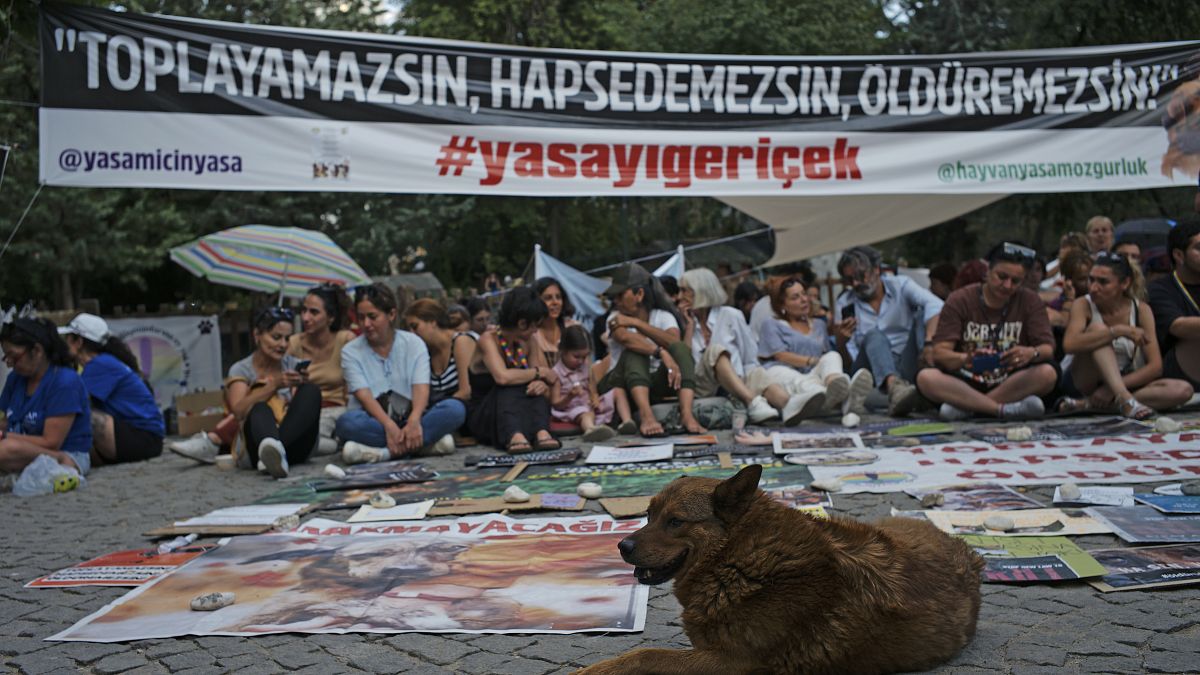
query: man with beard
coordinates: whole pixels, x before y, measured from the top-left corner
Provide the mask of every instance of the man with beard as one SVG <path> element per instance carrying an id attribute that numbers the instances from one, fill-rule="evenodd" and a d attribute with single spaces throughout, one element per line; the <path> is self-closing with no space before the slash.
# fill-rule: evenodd
<path id="1" fill-rule="evenodd" d="M 995 247 L 988 255 L 989 270 L 984 282 L 966 286 L 952 293 L 947 300 L 936 332 L 932 340 L 934 368 L 925 368 L 917 375 L 917 385 L 923 395 L 933 401 L 942 403 L 940 414 L 943 420 L 956 421 L 977 414 L 1014 420 L 1042 417 L 1045 407 L 1040 397 L 1051 392 L 1057 383 L 1058 372 L 1048 361 L 1053 357 L 1054 341 L 1044 305 L 1035 291 L 1024 286 L 1024 280 L 1036 257 L 1034 250 L 1017 244 L 1004 243 Z"/>
<path id="2" fill-rule="evenodd" d="M 1158 338 L 1163 356 L 1163 377 L 1188 380 L 1194 387 L 1200 387 L 1200 277 L 1200 219 L 1192 218 L 1176 225 L 1168 235 L 1168 255 L 1172 263 L 1173 273 L 1155 280 L 1149 284 L 1149 301 L 1155 316 Z"/>
<path id="3" fill-rule="evenodd" d="M 919 367 L 919 360 L 927 364 L 929 355 L 922 350 L 924 337 L 936 332 L 943 301 L 905 276 L 881 276 L 881 254 L 869 245 L 848 249 L 840 259 L 837 266 L 845 289 L 837 300 L 839 322 L 831 325 L 843 362 L 852 364 L 849 372 L 856 372 L 861 368 L 869 369 L 882 390 L 888 394 L 888 415 L 901 417 L 913 412 L 920 403 L 920 396 L 911 382 Z"/>

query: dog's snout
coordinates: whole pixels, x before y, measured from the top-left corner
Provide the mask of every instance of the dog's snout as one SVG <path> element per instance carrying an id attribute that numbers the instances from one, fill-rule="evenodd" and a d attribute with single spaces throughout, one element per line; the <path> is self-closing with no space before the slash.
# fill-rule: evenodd
<path id="1" fill-rule="evenodd" d="M 618 542 L 618 547 L 619 551 L 623 557 L 627 557 L 633 553 L 636 544 L 632 537 L 627 537 Z"/>

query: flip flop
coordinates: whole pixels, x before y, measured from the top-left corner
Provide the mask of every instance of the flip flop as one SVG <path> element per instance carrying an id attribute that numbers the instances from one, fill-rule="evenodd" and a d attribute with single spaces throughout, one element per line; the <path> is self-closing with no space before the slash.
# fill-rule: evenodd
<path id="1" fill-rule="evenodd" d="M 1078 398 L 1062 397 L 1055 406 L 1055 412 L 1061 414 L 1074 414 L 1088 411 L 1090 406 L 1088 400 L 1083 398 Z"/>
<path id="2" fill-rule="evenodd" d="M 1132 397 L 1119 404 L 1119 410 L 1124 417 L 1138 421 L 1145 421 L 1153 417 L 1157 414 L 1154 410 L 1142 404 L 1135 398 Z"/>
<path id="3" fill-rule="evenodd" d="M 562 449 L 562 443 L 557 439 L 551 438 L 549 439 L 540 439 L 535 442 L 536 450 L 541 451 L 550 451 Z"/>

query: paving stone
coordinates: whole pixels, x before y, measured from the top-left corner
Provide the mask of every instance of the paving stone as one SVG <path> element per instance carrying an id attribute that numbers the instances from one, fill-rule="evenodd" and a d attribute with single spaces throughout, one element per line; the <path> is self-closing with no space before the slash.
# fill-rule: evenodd
<path id="1" fill-rule="evenodd" d="M 70 658 L 59 654 L 42 651 L 18 656 L 12 658 L 6 661 L 25 675 L 43 675 L 60 668 L 73 667 L 74 663 Z"/>
<path id="2" fill-rule="evenodd" d="M 1032 664 L 1046 666 L 1061 666 L 1066 662 L 1067 654 L 1063 649 L 1033 644 L 1025 644 L 1017 646 L 1010 646 L 1007 654 L 1010 658 L 1028 662 Z"/>
<path id="3" fill-rule="evenodd" d="M 93 665 L 93 670 L 100 675 L 108 675 L 113 673 L 117 673 L 148 665 L 147 660 L 142 655 L 131 652 L 125 652 L 105 657 Z"/>
<path id="4" fill-rule="evenodd" d="M 543 675 L 558 668 L 555 664 L 540 660 L 516 657 L 511 657 L 510 661 L 493 671 L 498 675 Z"/>
<path id="5" fill-rule="evenodd" d="M 234 671 L 253 666 L 265 663 L 273 665 L 277 668 L 282 668 L 267 660 L 262 655 L 245 654 L 227 657 L 221 657 L 216 660 L 216 666 L 225 671 Z"/>
<path id="6" fill-rule="evenodd" d="M 1150 638 L 1149 643 L 1151 649 L 1155 651 L 1164 651 L 1188 653 L 1196 653 L 1200 646 L 1200 636 L 1183 633 L 1172 633 L 1168 634 L 1157 634 Z M 1200 660 L 1196 663 L 1200 666 Z"/>
<path id="7" fill-rule="evenodd" d="M 190 668 L 209 667 L 216 663 L 216 658 L 210 654 L 202 650 L 197 649 L 163 658 L 160 662 L 173 672 L 184 670 Z"/>
<path id="8" fill-rule="evenodd" d="M 547 641 L 543 641 L 519 651 L 519 655 L 557 663 L 574 663 L 580 658 L 592 652 L 586 648 L 573 645 L 562 645 Z"/>
<path id="9" fill-rule="evenodd" d="M 1130 673 L 1139 672 L 1142 666 L 1142 659 L 1138 657 L 1114 656 L 1086 657 L 1081 663 L 1081 670 L 1090 673 Z"/>
<path id="10" fill-rule="evenodd" d="M 153 645 L 145 649 L 143 653 L 148 659 L 156 660 L 165 657 L 183 653 L 197 649 L 196 645 L 190 641 L 178 640 L 171 640 L 159 644 Z"/>
<path id="11" fill-rule="evenodd" d="M 1136 656 L 1139 650 L 1134 647 L 1113 641 L 1098 640 L 1090 638 L 1070 647 L 1069 651 L 1072 655 L 1091 656 Z"/>
<path id="12" fill-rule="evenodd" d="M 480 675 L 494 672 L 510 660 L 510 656 L 480 651 L 465 657 L 453 665 L 456 671 Z"/>
<path id="13" fill-rule="evenodd" d="M 412 634 L 404 634 L 385 639 L 386 643 L 398 650 L 409 654 L 423 661 L 427 661 L 439 665 L 445 665 L 455 662 L 467 655 L 478 651 L 473 645 L 445 639 L 442 635 Z"/>
<path id="14" fill-rule="evenodd" d="M 268 657 L 285 668 L 290 670 L 297 669 L 321 662 L 323 655 L 317 652 L 311 651 L 302 651 L 296 647 L 288 646 L 281 646 L 267 651 Z"/>
<path id="15" fill-rule="evenodd" d="M 1169 651 L 1157 651 L 1144 655 L 1142 666 L 1146 672 L 1181 673 L 1197 670 L 1197 655 L 1193 653 L 1184 653 Z"/>
<path id="16" fill-rule="evenodd" d="M 517 635 L 507 635 L 496 634 L 484 636 L 471 642 L 473 646 L 486 651 L 502 654 L 511 654 L 536 642 L 536 637 Z"/>
<path id="17" fill-rule="evenodd" d="M 419 664 L 414 667 L 404 671 L 408 675 L 456 675 L 456 671 L 431 664 Z"/>

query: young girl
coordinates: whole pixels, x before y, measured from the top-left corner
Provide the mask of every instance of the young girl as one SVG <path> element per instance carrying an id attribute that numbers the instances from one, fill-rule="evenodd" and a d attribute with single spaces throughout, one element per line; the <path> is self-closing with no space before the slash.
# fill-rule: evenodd
<path id="1" fill-rule="evenodd" d="M 591 348 L 586 330 L 581 325 L 573 325 L 564 329 L 558 347 L 559 361 L 553 366 L 559 380 L 552 394 L 552 418 L 557 421 L 578 424 L 583 430 L 583 440 L 592 443 L 606 441 L 618 433 L 606 424 L 613 418 L 615 390 L 611 390 L 601 397 L 598 393 L 590 362 Z M 632 419 L 626 402 L 621 416 L 623 421 Z"/>

